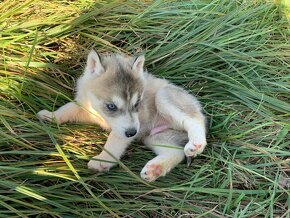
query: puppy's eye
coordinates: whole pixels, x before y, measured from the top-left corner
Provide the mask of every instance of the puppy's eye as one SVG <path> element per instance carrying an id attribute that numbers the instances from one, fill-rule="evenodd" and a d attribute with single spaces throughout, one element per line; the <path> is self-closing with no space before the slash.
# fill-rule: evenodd
<path id="1" fill-rule="evenodd" d="M 116 105 L 113 103 L 108 103 L 110 104 L 106 104 L 107 109 L 111 111 L 116 111 L 118 109 Z"/>
<path id="2" fill-rule="evenodd" d="M 138 99 L 138 100 L 134 106 L 135 109 L 138 109 L 140 104 L 140 99 Z"/>

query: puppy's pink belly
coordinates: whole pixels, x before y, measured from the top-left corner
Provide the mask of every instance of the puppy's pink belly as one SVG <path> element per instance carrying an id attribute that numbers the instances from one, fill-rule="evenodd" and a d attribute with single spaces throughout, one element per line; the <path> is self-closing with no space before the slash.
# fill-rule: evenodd
<path id="1" fill-rule="evenodd" d="M 164 124 L 159 125 L 155 126 L 152 130 L 151 128 L 150 135 L 154 135 L 164 131 L 164 130 L 168 129 L 168 125 Z"/>

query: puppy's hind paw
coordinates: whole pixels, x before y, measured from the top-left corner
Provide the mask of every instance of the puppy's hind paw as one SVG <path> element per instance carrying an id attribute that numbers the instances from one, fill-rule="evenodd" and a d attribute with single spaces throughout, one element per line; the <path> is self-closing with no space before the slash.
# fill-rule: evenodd
<path id="1" fill-rule="evenodd" d="M 154 181 L 161 176 L 165 175 L 164 174 L 164 170 L 162 165 L 157 163 L 151 163 L 153 164 L 147 163 L 143 169 L 142 170 L 140 174 L 141 178 L 149 182 L 153 182 Z"/>
<path id="2" fill-rule="evenodd" d="M 202 153 L 205 148 L 207 143 L 206 143 L 205 139 L 203 142 L 189 142 L 186 144 L 184 148 L 184 152 L 187 157 L 193 157 L 197 156 L 197 155 Z"/>

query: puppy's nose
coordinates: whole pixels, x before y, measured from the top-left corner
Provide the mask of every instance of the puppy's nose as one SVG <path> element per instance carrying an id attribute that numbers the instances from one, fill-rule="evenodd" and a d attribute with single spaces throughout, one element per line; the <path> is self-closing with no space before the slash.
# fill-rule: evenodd
<path id="1" fill-rule="evenodd" d="M 126 137 L 129 137 L 127 138 L 135 136 L 137 132 L 138 131 L 134 128 L 130 128 L 132 129 L 127 129 L 125 132 Z"/>

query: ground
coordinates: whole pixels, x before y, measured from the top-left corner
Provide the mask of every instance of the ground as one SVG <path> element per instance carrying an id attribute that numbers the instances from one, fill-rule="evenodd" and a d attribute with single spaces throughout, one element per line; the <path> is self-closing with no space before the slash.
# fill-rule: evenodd
<path id="1" fill-rule="evenodd" d="M 272 2 L 247 0 L 235 1 L 223 0 L 213 1 L 97 1 L 90 0 L 68 1 L 26 1 L 2 0 L 0 4 L 0 136 L 0 217 L 194 217 L 289 217 L 290 203 L 290 182 L 289 178 L 290 146 L 289 130 L 290 126 L 290 95 L 289 71 L 290 61 L 289 24 L 281 8 Z M 101 151 L 108 133 L 93 125 L 66 124 L 60 125 L 41 122 L 35 115 L 41 109 L 53 110 L 72 99 L 76 78 L 82 73 L 87 53 L 92 47 L 100 52 L 113 51 L 134 55 L 144 53 L 148 70 L 158 77 L 168 79 L 173 83 L 182 86 L 199 99 L 209 120 L 208 145 L 203 154 L 195 158 L 189 169 L 184 162 L 167 175 L 152 183 L 147 183 L 140 178 L 139 173 L 148 160 L 154 157 L 153 153 L 138 142 L 132 144 L 118 166 L 101 175 L 92 174 L 86 167 L 90 158 Z"/>

